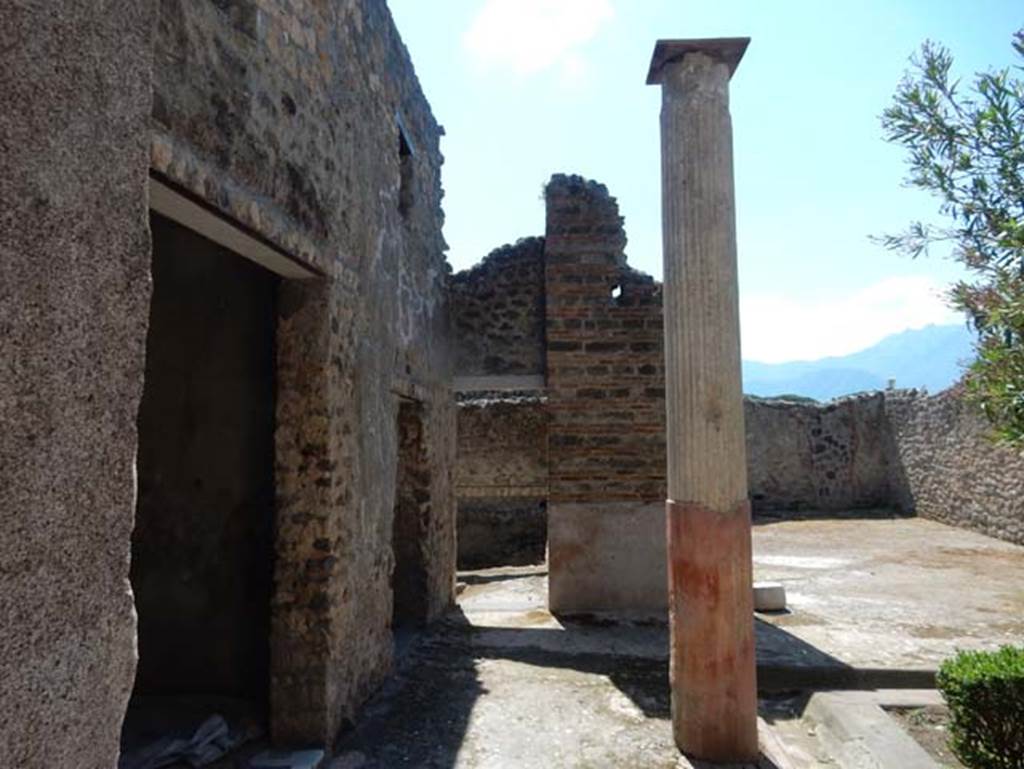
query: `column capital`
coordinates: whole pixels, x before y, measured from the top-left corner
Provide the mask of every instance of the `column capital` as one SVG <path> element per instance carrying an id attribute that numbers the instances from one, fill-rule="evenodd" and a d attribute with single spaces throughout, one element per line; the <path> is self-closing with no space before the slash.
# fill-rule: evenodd
<path id="1" fill-rule="evenodd" d="M 688 54 L 701 53 L 728 66 L 731 78 L 743 56 L 750 41 L 749 37 L 730 38 L 666 39 L 658 40 L 655 47 L 647 80 L 648 85 L 661 84 L 665 66 L 681 60 Z"/>

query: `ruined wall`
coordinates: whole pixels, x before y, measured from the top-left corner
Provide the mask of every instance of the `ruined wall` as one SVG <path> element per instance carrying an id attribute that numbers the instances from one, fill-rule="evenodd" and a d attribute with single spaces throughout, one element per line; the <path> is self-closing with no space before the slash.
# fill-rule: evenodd
<path id="1" fill-rule="evenodd" d="M 852 396 L 824 404 L 806 404 L 748 397 L 746 405 L 750 490 L 755 510 L 839 511 L 868 508 L 901 510 L 1017 543 L 1024 542 L 1024 461 L 1018 453 L 990 442 L 984 418 L 963 400 L 961 391 L 955 387 L 934 396 L 903 390 Z"/>
<path id="2" fill-rule="evenodd" d="M 624 568 L 616 580 L 607 579 L 607 570 L 628 564 L 638 549 L 637 536 L 653 543 L 664 533 L 661 515 L 646 502 L 662 504 L 665 496 L 664 382 L 660 285 L 627 267 L 624 252 L 626 238 L 616 202 L 604 186 L 578 177 L 554 176 L 546 188 L 547 215 L 545 245 L 548 409 L 549 413 L 549 603 L 554 610 L 644 608 L 644 597 L 659 589 L 645 568 Z"/>
<path id="3" fill-rule="evenodd" d="M 884 393 L 854 396 L 823 404 L 746 397 L 745 402 L 749 494 L 754 510 L 833 511 L 891 506 L 889 438 Z"/>
<path id="4" fill-rule="evenodd" d="M 893 482 L 896 499 L 911 507 L 919 516 L 962 527 L 1018 544 L 1024 544 L 1024 459 L 1019 452 L 991 443 L 983 417 L 954 388 L 932 396 L 908 390 L 886 398 L 886 411 L 891 428 L 898 473 Z"/>
<path id="5" fill-rule="evenodd" d="M 626 240 L 617 204 L 604 186 L 578 177 L 554 176 L 547 187 L 546 273 L 547 383 L 550 429 L 551 497 L 552 502 L 620 501 L 664 499 L 665 477 L 661 289 L 653 279 L 628 268 L 623 251 Z"/>
<path id="6" fill-rule="evenodd" d="M 543 374 L 532 397 L 526 399 L 467 391 L 459 416 L 459 555 L 466 567 L 523 561 L 523 548 L 535 558 L 543 544 L 546 511 L 553 607 L 566 609 L 594 601 L 615 605 L 664 589 L 664 579 L 653 585 L 641 563 L 634 566 L 639 579 L 634 585 L 626 580 L 608 594 L 600 573 L 612 561 L 626 561 L 656 545 L 663 532 L 660 509 L 664 496 L 665 473 L 661 293 L 656 281 L 629 268 L 623 251 L 626 240 L 616 202 L 602 185 L 576 177 L 555 175 L 547 187 L 546 235 L 494 251 L 483 263 L 452 278 L 453 306 L 459 348 L 457 380 L 500 384 L 514 374 Z"/>
<path id="7" fill-rule="evenodd" d="M 116 764 L 121 721 L 134 678 L 134 622 L 128 576 L 135 489 L 136 414 L 141 393 L 148 309 L 150 242 L 146 208 L 147 118 L 150 109 L 151 9 L 150 2 L 65 0 L 57 13 L 51 3 L 5 3 L 0 16 L 0 89 L 5 107 L 0 113 L 0 365 L 0 564 L 0 755 L 7 767 L 109 769 Z"/>
<path id="8" fill-rule="evenodd" d="M 451 300 L 456 349 L 455 370 L 458 377 L 543 374 L 545 369 L 544 266 L 544 238 L 531 237 L 495 250 L 476 266 L 452 276 L 450 282 Z"/>
<path id="9" fill-rule="evenodd" d="M 629 270 L 623 252 L 625 237 L 615 201 L 603 186 L 577 177 L 554 176 L 547 189 L 547 231 L 543 242 L 546 380 L 547 445 L 547 481 L 550 605 L 555 610 L 658 609 L 665 604 L 663 500 L 665 475 L 661 292 L 654 280 Z M 826 515 L 860 509 L 918 510 L 920 514 L 1020 542 L 1021 516 L 1015 468 L 1020 458 L 984 442 L 978 422 L 957 401 L 906 396 L 889 392 L 851 396 L 825 404 L 749 397 L 745 401 L 750 496 L 755 512 L 784 511 Z M 511 469 L 522 478 L 540 477 L 537 445 L 514 438 L 523 431 L 517 407 L 465 403 L 460 418 L 460 518 L 477 562 L 505 560 L 503 539 L 537 537 L 526 507 L 487 510 L 469 495 L 473 483 Z M 521 289 L 509 273 L 502 273 L 498 266 L 512 262 L 516 252 L 505 248 L 489 258 L 489 266 L 456 277 L 486 299 Z M 487 302 L 479 302 L 459 320 L 459 336 L 484 337 L 498 350 L 510 325 L 487 315 Z M 480 520 L 492 525 L 486 536 L 477 536 Z M 1011 482 L 1002 483 L 1000 468 L 1011 468 Z M 528 419 L 540 418 L 532 406 Z M 462 365 L 474 366 L 479 354 Z"/>
<path id="10" fill-rule="evenodd" d="M 271 701 L 273 735 L 278 741 L 327 742 L 391 668 L 392 546 L 398 449 L 398 401 L 401 396 L 423 404 L 425 453 L 431 466 L 431 518 L 425 526 L 430 616 L 434 616 L 452 601 L 455 548 L 451 466 L 454 459 L 454 407 L 450 395 L 449 314 L 444 292 L 448 268 L 443 255 L 439 141 L 441 136 L 383 0 L 277 2 L 273 0 L 162 0 L 158 19 L 155 64 L 152 164 L 156 174 L 314 267 L 324 278 L 281 283 L 277 329 L 276 540 L 275 595 L 272 608 Z"/>
<path id="11" fill-rule="evenodd" d="M 460 401 L 458 409 L 458 449 L 456 469 L 456 485 L 458 493 L 458 559 L 460 568 L 479 568 L 502 565 L 544 562 L 547 529 L 548 463 L 548 418 L 545 399 L 537 395 L 484 393 Z"/>

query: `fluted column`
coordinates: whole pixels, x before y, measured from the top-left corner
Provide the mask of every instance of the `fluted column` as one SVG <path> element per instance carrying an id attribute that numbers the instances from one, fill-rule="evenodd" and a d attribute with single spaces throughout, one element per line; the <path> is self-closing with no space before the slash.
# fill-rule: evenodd
<path id="1" fill-rule="evenodd" d="M 735 213 L 729 80 L 749 41 L 744 39 L 658 41 L 648 82 L 662 85 L 662 181 L 668 482 L 667 521 L 671 638 L 671 673 L 673 728 L 677 746 L 688 755 L 712 761 L 746 761 L 758 756 L 750 527 L 740 358 Z"/>

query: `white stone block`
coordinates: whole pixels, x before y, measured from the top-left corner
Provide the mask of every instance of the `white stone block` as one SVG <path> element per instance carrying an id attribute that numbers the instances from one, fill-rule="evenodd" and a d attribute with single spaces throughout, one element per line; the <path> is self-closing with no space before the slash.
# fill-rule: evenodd
<path id="1" fill-rule="evenodd" d="M 758 582 L 753 585 L 755 611 L 784 611 L 786 607 L 786 598 L 785 587 L 779 582 Z"/>

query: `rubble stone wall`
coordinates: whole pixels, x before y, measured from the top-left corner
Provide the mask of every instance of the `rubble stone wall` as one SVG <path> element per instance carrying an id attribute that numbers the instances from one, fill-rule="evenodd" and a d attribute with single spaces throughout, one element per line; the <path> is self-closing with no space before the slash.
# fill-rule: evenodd
<path id="1" fill-rule="evenodd" d="M 746 397 L 745 402 L 749 495 L 755 512 L 768 510 L 811 511 L 823 512 L 891 506 L 892 502 L 888 428 L 883 393 L 844 398 L 827 404 Z"/>
<path id="2" fill-rule="evenodd" d="M 150 237 L 147 215 L 148 116 L 151 96 L 152 4 L 144 0 L 69 0 L 59 3 L 5 3 L 0 14 L 0 89 L 5 107 L 0 113 L 0 362 L 0 564 L 0 754 L 6 767 L 109 769 L 117 764 L 121 724 L 135 674 L 135 622 L 128 576 L 135 497 L 136 417 L 142 390 L 150 291 Z"/>
<path id="3" fill-rule="evenodd" d="M 429 613 L 433 617 L 452 601 L 455 548 L 453 484 L 455 413 L 450 388 L 451 360 L 440 186 L 440 128 L 433 116 L 383 0 L 233 0 L 210 2 L 160 1 L 154 61 L 151 164 L 155 175 L 281 248 L 323 276 L 319 279 L 282 281 L 278 294 L 276 424 L 276 556 L 271 623 L 271 725 L 275 741 L 326 744 L 388 673 L 392 663 L 392 539 L 398 451 L 398 404 L 401 397 L 422 403 L 425 451 L 430 465 L 430 517 L 423 528 Z"/>
<path id="4" fill-rule="evenodd" d="M 895 460 L 894 494 L 896 501 L 914 510 L 919 516 L 966 528 L 1024 546 L 1024 459 L 1019 452 L 992 442 L 984 418 L 953 388 L 931 397 L 911 390 L 886 398 L 886 411 L 892 434 Z"/>
<path id="5" fill-rule="evenodd" d="M 544 238 L 531 237 L 495 250 L 476 266 L 452 276 L 450 283 L 456 350 L 455 369 L 459 377 L 543 374 L 545 367 L 544 268 Z"/>

